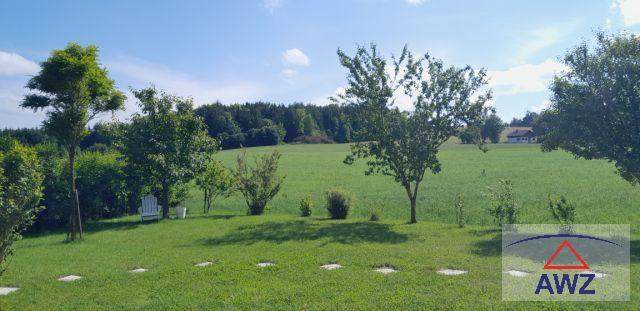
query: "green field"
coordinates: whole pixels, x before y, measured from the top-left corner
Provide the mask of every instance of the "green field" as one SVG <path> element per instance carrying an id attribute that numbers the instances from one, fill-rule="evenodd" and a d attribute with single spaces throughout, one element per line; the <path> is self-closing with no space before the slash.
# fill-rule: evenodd
<path id="1" fill-rule="evenodd" d="M 639 309 L 640 277 L 640 235 L 638 230 L 640 190 L 621 180 L 612 165 L 601 161 L 576 160 L 564 152 L 542 153 L 537 145 L 494 145 L 486 155 L 469 146 L 449 145 L 441 153 L 443 172 L 428 176 L 421 191 L 418 207 L 419 225 L 408 225 L 408 202 L 400 186 L 383 176 L 363 177 L 364 165 L 348 166 L 341 163 L 349 148 L 345 145 L 289 145 L 276 147 L 282 152 L 281 169 L 287 176 L 282 190 L 264 216 L 246 216 L 246 209 L 239 195 L 220 202 L 211 215 L 201 215 L 201 199 L 196 189 L 186 204 L 190 210 L 187 220 L 169 220 L 140 224 L 137 217 L 90 223 L 84 242 L 63 243 L 64 233 L 56 233 L 23 239 L 16 244 L 16 251 L 0 281 L 0 285 L 21 287 L 19 291 L 0 298 L 0 310 L 59 309 L 293 309 L 492 309 Z M 522 207 L 521 223 L 552 222 L 545 205 L 547 194 L 564 194 L 578 205 L 577 223 L 630 223 L 632 228 L 632 301 L 624 303 L 501 303 L 500 234 L 484 210 L 489 202 L 482 194 L 501 177 L 514 181 L 517 200 Z M 332 186 L 343 187 L 356 196 L 356 207 L 350 219 L 345 221 L 326 220 L 322 199 L 323 191 Z M 454 226 L 453 199 L 459 193 L 463 193 L 471 225 L 463 229 Z M 317 205 L 311 218 L 297 217 L 298 200 L 310 194 Z M 445 277 L 434 272 L 442 267 L 469 270 L 467 275 Z M 380 265 L 393 265 L 399 272 L 385 276 L 371 269 Z M 82 275 L 84 279 L 71 283 L 61 283 L 55 278 L 68 274 Z M 370 222 L 366 220 L 370 208 L 381 209 L 382 221 Z M 218 157 L 231 166 L 237 150 L 219 153 Z M 319 265 L 334 262 L 344 265 L 342 269 L 331 271 L 320 270 Z M 260 261 L 273 261 L 277 265 L 267 268 L 255 267 Z M 139 266 L 150 270 L 140 275 L 126 272 Z M 215 264 L 208 267 L 193 267 L 195 263 L 209 260 Z M 273 148 L 251 148 L 248 153 L 268 152 Z"/>

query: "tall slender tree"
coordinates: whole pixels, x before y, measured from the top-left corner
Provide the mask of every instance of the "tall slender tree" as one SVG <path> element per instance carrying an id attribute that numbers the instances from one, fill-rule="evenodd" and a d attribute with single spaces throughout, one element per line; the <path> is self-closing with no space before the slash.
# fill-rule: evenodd
<path id="1" fill-rule="evenodd" d="M 76 151 L 81 141 L 87 133 L 87 124 L 102 113 L 115 111 L 122 108 L 125 97 L 122 92 L 115 89 L 113 80 L 109 78 L 107 70 L 99 64 L 98 49 L 94 44 L 83 47 L 75 43 L 70 43 L 65 49 L 52 51 L 50 57 L 41 63 L 41 71 L 27 82 L 26 88 L 36 92 L 25 96 L 21 106 L 35 111 L 40 110 L 46 110 L 47 118 L 43 123 L 44 128 L 66 149 L 69 159 L 69 178 L 70 196 L 69 225 L 68 240 L 75 240 L 78 235 L 82 239 L 82 227 L 81 216 L 76 187 L 75 163 Z"/>
<path id="2" fill-rule="evenodd" d="M 379 173 L 390 176 L 405 189 L 411 205 L 410 223 L 417 223 L 416 206 L 418 191 L 427 170 L 437 174 L 442 168 L 437 156 L 440 146 L 452 136 L 456 135 L 466 126 L 478 126 L 488 110 L 483 106 L 491 97 L 490 90 L 482 91 L 486 84 L 486 73 L 484 69 L 477 71 L 468 66 L 461 68 L 445 66 L 442 61 L 433 58 L 428 54 L 418 58 L 414 57 L 405 46 L 398 58 L 392 56 L 390 64 L 380 55 L 375 45 L 371 44 L 370 48 L 359 47 L 355 56 L 351 57 L 341 50 L 337 52 L 341 63 L 349 72 L 347 77 L 348 85 L 344 94 L 333 99 L 347 105 L 354 105 L 358 110 L 358 115 L 361 125 L 358 136 L 361 140 L 352 146 L 350 155 L 345 159 L 345 163 L 352 164 L 356 158 L 367 158 L 368 169 L 365 174 Z M 400 111 L 394 103 L 400 98 L 409 101 L 413 108 L 409 111 Z"/>

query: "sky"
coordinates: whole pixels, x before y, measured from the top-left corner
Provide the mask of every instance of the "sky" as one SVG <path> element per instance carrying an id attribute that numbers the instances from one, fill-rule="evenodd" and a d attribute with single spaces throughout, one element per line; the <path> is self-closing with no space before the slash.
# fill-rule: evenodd
<path id="1" fill-rule="evenodd" d="M 101 60 L 119 89 L 127 94 L 126 110 L 117 113 L 115 117 L 123 120 L 138 109 L 130 90 L 151 85 L 177 95 L 193 97 L 196 106 L 217 101 L 227 104 L 260 101 L 288 104 L 298 102 L 327 105 L 330 97 L 346 87 L 346 70 L 339 65 L 336 50 L 341 49 L 352 55 L 357 46 L 375 42 L 386 57 L 399 53 L 405 44 L 416 54 L 428 53 L 451 65 L 486 68 L 494 95 L 493 106 L 504 121 L 523 116 L 527 110 L 539 111 L 549 104 L 548 84 L 554 73 L 562 70 L 561 56 L 583 40 L 592 41 L 596 31 L 640 34 L 640 0 L 538 0 L 534 1 L 390 0 L 276 0 L 198 1 L 137 0 L 35 1 L 3 0 L 0 4 L 0 128 L 33 127 L 40 124 L 46 114 L 20 108 L 19 103 L 28 91 L 23 87 L 29 78 L 38 73 L 40 63 L 55 49 L 62 49 L 70 42 L 98 45 Z"/>

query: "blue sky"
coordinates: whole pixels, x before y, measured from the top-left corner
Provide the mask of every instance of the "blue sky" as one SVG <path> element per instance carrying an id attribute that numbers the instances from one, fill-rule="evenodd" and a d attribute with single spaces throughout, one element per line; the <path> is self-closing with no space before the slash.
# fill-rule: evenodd
<path id="1" fill-rule="evenodd" d="M 28 1 L 6 0 L 0 4 L 0 128 L 38 126 L 44 116 L 20 109 L 18 105 L 25 91 L 23 87 L 29 76 L 37 74 L 39 62 L 45 59 L 51 50 L 62 48 L 70 41 L 99 46 L 101 59 L 120 89 L 145 87 L 152 83 L 174 94 L 193 97 L 197 105 L 219 100 L 226 104 L 260 100 L 288 104 L 292 102 L 323 104 L 346 84 L 345 70 L 339 66 L 336 54 L 338 47 L 351 52 L 359 44 L 377 43 L 384 54 L 398 53 L 405 43 L 416 53 L 428 52 L 450 64 L 484 67 L 489 71 L 495 98 L 492 104 L 504 120 L 523 115 L 526 110 L 540 110 L 548 101 L 547 83 L 555 71 L 563 69 L 558 60 L 562 54 L 582 40 L 592 38 L 595 31 L 640 33 L 640 0 L 564 1 L 347 0 L 333 1 L 259 0 L 227 1 Z M 129 99 L 126 110 L 116 116 L 124 119 L 136 109 L 135 101 Z"/>

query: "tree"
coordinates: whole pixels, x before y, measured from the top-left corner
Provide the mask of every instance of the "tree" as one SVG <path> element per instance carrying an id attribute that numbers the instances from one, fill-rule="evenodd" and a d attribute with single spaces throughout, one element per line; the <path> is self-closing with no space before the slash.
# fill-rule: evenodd
<path id="1" fill-rule="evenodd" d="M 541 137 L 543 150 L 548 151 L 559 148 L 569 151 L 577 157 L 588 159 L 606 159 L 614 164 L 623 178 L 636 185 L 640 180 L 640 87 L 640 37 L 636 35 L 626 35 L 612 36 L 598 33 L 595 45 L 583 42 L 568 52 L 563 59 L 567 69 L 556 75 L 551 85 L 552 94 L 550 107 L 545 113 L 540 132 L 547 132 Z"/>
<path id="2" fill-rule="evenodd" d="M 75 174 L 75 159 L 78 146 L 87 133 L 86 127 L 88 122 L 104 112 L 113 112 L 123 107 L 125 96 L 119 91 L 114 88 L 114 81 L 109 78 L 106 69 L 101 67 L 98 60 L 98 50 L 96 46 L 91 45 L 84 47 L 71 42 L 65 49 L 53 51 L 48 59 L 41 63 L 41 72 L 29 80 L 26 87 L 37 92 L 26 96 L 20 106 L 36 110 L 47 110 L 47 119 L 43 122 L 44 128 L 64 146 L 68 154 L 69 160 L 69 179 L 71 207 L 69 214 L 69 229 L 68 240 L 75 240 L 77 234 L 82 238 L 81 214 L 76 187 Z"/>
<path id="3" fill-rule="evenodd" d="M 312 136 L 315 135 L 318 129 L 318 126 L 315 120 L 312 115 L 308 114 L 306 114 L 302 119 L 301 121 L 303 129 L 303 134 L 308 136 Z"/>
<path id="4" fill-rule="evenodd" d="M 142 114 L 134 114 L 131 119 L 131 124 L 124 126 L 121 149 L 126 158 L 126 164 L 129 168 L 124 170 L 137 176 L 145 176 L 151 180 L 153 187 L 158 189 L 164 218 L 168 218 L 171 196 L 177 194 L 177 187 L 190 181 L 205 168 L 206 159 L 209 154 L 217 149 L 217 142 L 207 135 L 206 128 L 201 118 L 195 115 L 192 108 L 192 100 L 182 98 L 157 91 L 153 86 L 145 89 L 131 91 L 138 100 Z"/>
<path id="5" fill-rule="evenodd" d="M 538 116 L 538 113 L 529 111 L 527 111 L 522 119 L 515 118 L 514 117 L 510 123 L 510 126 L 531 127 Z"/>
<path id="6" fill-rule="evenodd" d="M 345 159 L 345 163 L 353 164 L 356 158 L 366 158 L 368 167 L 366 175 L 377 173 L 390 176 L 405 189 L 411 205 L 410 223 L 416 223 L 416 205 L 418 190 L 427 169 L 436 174 L 442 169 L 437 156 L 440 146 L 452 136 L 457 135 L 465 125 L 477 125 L 485 112 L 484 104 L 492 97 L 490 91 L 475 95 L 487 83 L 485 70 L 475 71 L 469 66 L 461 68 L 447 67 L 439 60 L 433 58 L 428 54 L 416 59 L 405 46 L 398 58 L 392 56 L 392 66 L 388 67 L 385 59 L 380 56 L 375 45 L 371 44 L 370 48 L 359 47 L 355 55 L 351 58 L 341 50 L 337 50 L 341 64 L 350 71 L 347 77 L 348 85 L 345 94 L 333 99 L 357 107 L 361 127 L 358 134 L 362 141 L 352 145 L 351 154 Z M 410 101 L 413 107 L 413 111 L 401 111 L 394 105 L 398 93 L 404 94 Z"/>
<path id="7" fill-rule="evenodd" d="M 43 179 L 37 155 L 35 151 L 30 148 L 22 146 L 15 141 L 7 139 L 2 139 L 0 151 L 0 275 L 4 270 L 3 262 L 11 254 L 13 242 L 20 238 L 20 233 L 31 225 L 40 208 L 39 204 L 42 197 L 42 183 Z"/>
<path id="8" fill-rule="evenodd" d="M 196 177 L 196 183 L 202 191 L 204 200 L 203 207 L 203 213 L 208 213 L 216 199 L 220 197 L 227 197 L 233 193 L 235 181 L 230 172 L 224 167 L 220 161 L 212 160 L 206 166 L 205 170 Z"/>
<path id="9" fill-rule="evenodd" d="M 249 215 L 261 215 L 264 211 L 268 203 L 279 191 L 284 178 L 277 175 L 278 164 L 281 154 L 275 149 L 271 154 L 259 156 L 254 159 L 254 167 L 250 167 L 246 158 L 246 150 L 239 154 L 236 159 L 236 167 L 233 173 L 237 182 L 236 187 L 243 195 L 249 210 Z"/>
<path id="10" fill-rule="evenodd" d="M 506 125 L 494 112 L 487 117 L 483 121 L 481 132 L 481 137 L 483 141 L 489 139 L 493 143 L 499 143 L 502 131 L 506 128 Z"/>

